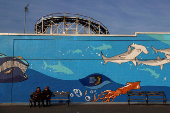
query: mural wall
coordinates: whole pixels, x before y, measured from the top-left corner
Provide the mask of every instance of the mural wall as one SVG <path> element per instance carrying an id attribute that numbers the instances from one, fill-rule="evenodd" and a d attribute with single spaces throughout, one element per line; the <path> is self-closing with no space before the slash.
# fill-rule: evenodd
<path id="1" fill-rule="evenodd" d="M 127 91 L 133 90 L 148 91 L 165 91 L 168 102 L 170 98 L 170 74 L 169 70 L 170 66 L 169 64 L 170 60 L 170 34 L 137 34 L 137 37 L 131 36 L 90 36 L 30 36 L 4 35 L 0 35 L 0 98 L 0 103 L 23 102 L 28 102 L 29 97 L 31 92 L 35 91 L 37 87 L 40 87 L 42 91 L 46 86 L 49 86 L 51 91 L 70 91 L 70 98 L 71 102 L 127 102 Z"/>

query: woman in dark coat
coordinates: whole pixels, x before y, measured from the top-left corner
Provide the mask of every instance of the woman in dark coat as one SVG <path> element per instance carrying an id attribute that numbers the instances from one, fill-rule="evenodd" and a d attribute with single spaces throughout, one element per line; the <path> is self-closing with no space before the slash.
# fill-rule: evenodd
<path id="1" fill-rule="evenodd" d="M 41 91 L 40 87 L 37 87 L 37 89 L 34 93 L 33 95 L 34 99 L 34 107 L 36 107 L 36 103 L 37 101 L 40 108 L 41 95 Z"/>

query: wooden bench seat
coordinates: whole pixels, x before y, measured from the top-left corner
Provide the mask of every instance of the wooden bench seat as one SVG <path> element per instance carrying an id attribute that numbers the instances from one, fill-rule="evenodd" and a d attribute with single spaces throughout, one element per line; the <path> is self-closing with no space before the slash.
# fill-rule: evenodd
<path id="1" fill-rule="evenodd" d="M 68 106 L 69 106 L 70 98 L 69 100 L 70 94 L 70 92 L 52 92 L 51 99 L 49 100 L 63 100 L 68 102 Z M 29 100 L 30 104 L 29 102 L 30 107 L 32 107 L 32 102 L 34 102 L 33 96 L 34 92 L 31 92 L 30 99 Z M 40 101 L 41 101 L 41 100 L 40 99 Z M 40 107 L 40 106 L 39 105 L 39 107 Z"/>
<path id="2" fill-rule="evenodd" d="M 70 92 L 53 92 L 51 97 L 53 97 L 49 100 L 64 100 L 68 102 L 68 106 L 69 106 L 70 98 L 69 100 L 70 94 Z"/>
<path id="3" fill-rule="evenodd" d="M 133 100 L 142 100 L 146 101 L 146 103 L 147 105 L 150 100 L 154 100 L 154 102 L 157 100 L 162 100 L 164 105 L 164 102 L 166 104 L 167 99 L 165 94 L 164 91 L 129 91 L 128 93 L 127 91 L 128 103 L 130 106 L 130 101 Z M 134 97 L 135 98 L 130 98 L 130 97 Z"/>

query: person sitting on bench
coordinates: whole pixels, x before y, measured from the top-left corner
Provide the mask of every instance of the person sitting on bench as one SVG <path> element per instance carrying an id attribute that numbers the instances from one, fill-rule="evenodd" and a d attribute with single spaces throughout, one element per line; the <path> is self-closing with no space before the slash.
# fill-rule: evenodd
<path id="1" fill-rule="evenodd" d="M 41 91 L 40 87 L 37 87 L 37 88 L 33 95 L 34 99 L 34 107 L 36 107 L 36 103 L 37 101 L 40 108 L 41 95 Z"/>
<path id="2" fill-rule="evenodd" d="M 46 100 L 46 104 L 48 107 L 48 101 L 50 105 L 50 101 L 52 93 L 51 90 L 50 91 L 48 86 L 44 88 L 46 89 L 43 90 L 43 97 L 42 102 L 43 104 L 45 99 Z"/>

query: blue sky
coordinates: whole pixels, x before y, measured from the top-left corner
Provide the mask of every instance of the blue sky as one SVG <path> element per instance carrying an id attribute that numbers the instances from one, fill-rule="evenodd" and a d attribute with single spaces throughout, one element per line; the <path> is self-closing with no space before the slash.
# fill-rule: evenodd
<path id="1" fill-rule="evenodd" d="M 26 29 L 26 33 L 34 33 L 34 29 L 36 21 L 43 16 L 53 13 L 62 12 L 77 14 L 81 14 L 85 16 L 88 16 L 97 20 L 100 20 L 108 29 L 111 34 L 134 34 L 134 32 L 169 32 L 170 30 L 170 1 L 168 0 L 0 0 L 0 33 L 24 33 L 24 7 L 30 2 L 29 9 L 29 14 L 27 14 Z"/>

